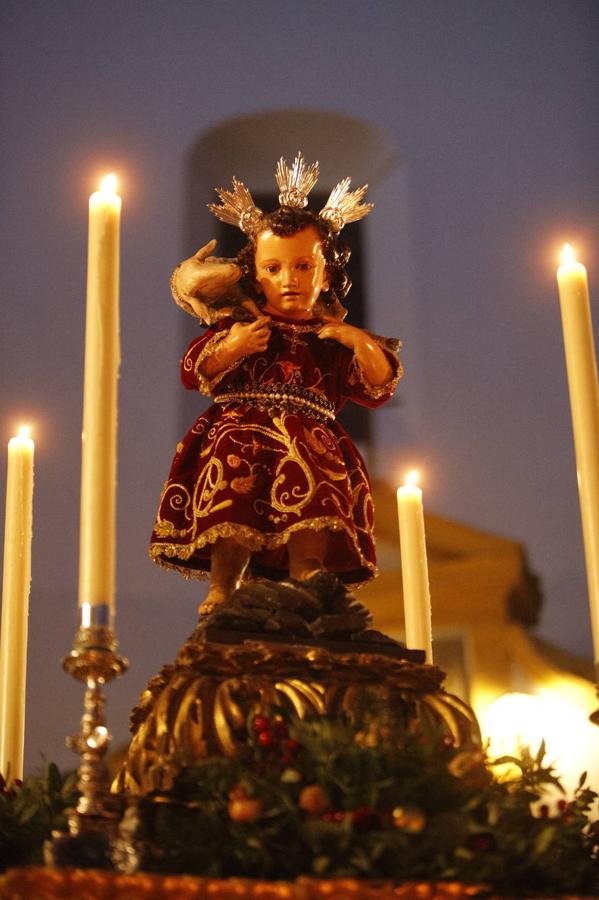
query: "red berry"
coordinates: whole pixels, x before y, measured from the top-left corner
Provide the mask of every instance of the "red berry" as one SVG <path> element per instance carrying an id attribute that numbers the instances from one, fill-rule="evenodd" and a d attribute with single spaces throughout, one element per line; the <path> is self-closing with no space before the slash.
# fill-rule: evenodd
<path id="1" fill-rule="evenodd" d="M 257 739 L 260 746 L 267 748 L 271 747 L 273 743 L 273 738 L 271 734 L 267 731 L 261 731 L 258 735 Z"/>
<path id="2" fill-rule="evenodd" d="M 337 811 L 333 813 L 333 817 L 334 821 L 340 823 L 344 821 L 346 814 L 346 812 L 341 810 L 342 811 Z"/>
<path id="3" fill-rule="evenodd" d="M 334 821 L 334 816 L 335 814 L 329 811 L 326 812 L 321 815 L 322 821 L 330 823 Z"/>
<path id="4" fill-rule="evenodd" d="M 300 748 L 300 743 L 292 738 L 287 740 L 284 744 L 284 748 L 287 754 L 290 755 L 297 753 Z"/>
<path id="5" fill-rule="evenodd" d="M 254 730 L 258 733 L 268 731 L 270 727 L 269 719 L 263 716 L 259 715 L 254 718 L 253 725 Z"/>
<path id="6" fill-rule="evenodd" d="M 559 814 L 563 814 L 568 810 L 569 806 L 568 802 L 564 799 L 560 799 L 557 803 L 557 807 Z"/>
<path id="7" fill-rule="evenodd" d="M 541 818 L 547 818 L 549 815 L 549 808 L 547 804 L 542 804 L 539 808 L 539 813 Z"/>
<path id="8" fill-rule="evenodd" d="M 360 806 L 355 809 L 352 814 L 352 817 L 354 821 L 358 820 L 364 817 L 364 815 L 369 815 L 372 811 L 370 807 L 366 806 Z"/>
<path id="9" fill-rule="evenodd" d="M 372 808 L 366 805 L 357 808 L 352 815 L 352 822 L 357 829 L 366 830 L 376 827 L 379 823 L 379 818 Z"/>

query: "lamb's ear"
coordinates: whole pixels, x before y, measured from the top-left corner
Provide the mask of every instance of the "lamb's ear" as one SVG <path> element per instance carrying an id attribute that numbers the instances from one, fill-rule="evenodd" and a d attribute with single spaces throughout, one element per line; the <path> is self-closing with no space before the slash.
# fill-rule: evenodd
<path id="1" fill-rule="evenodd" d="M 217 243 L 217 239 L 213 239 L 198 250 L 193 256 L 200 261 L 204 261 L 212 252 L 216 247 Z"/>

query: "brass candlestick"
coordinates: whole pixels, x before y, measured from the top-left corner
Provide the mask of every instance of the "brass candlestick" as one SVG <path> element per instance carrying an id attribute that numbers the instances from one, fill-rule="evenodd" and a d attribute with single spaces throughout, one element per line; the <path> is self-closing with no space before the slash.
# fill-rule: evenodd
<path id="1" fill-rule="evenodd" d="M 80 754 L 81 760 L 78 771 L 79 800 L 76 807 L 68 811 L 68 834 L 56 832 L 46 848 L 46 861 L 54 865 L 72 865 L 71 857 L 76 857 L 81 865 L 107 865 L 109 840 L 115 836 L 120 817 L 120 797 L 110 793 L 104 759 L 110 743 L 111 735 L 106 723 L 104 685 L 125 672 L 129 662 L 116 652 L 118 645 L 114 630 L 114 615 L 107 604 L 96 605 L 84 604 L 79 609 L 79 626 L 72 649 L 63 660 L 63 667 L 67 673 L 86 684 L 83 714 L 79 733 L 67 738 L 67 746 Z"/>

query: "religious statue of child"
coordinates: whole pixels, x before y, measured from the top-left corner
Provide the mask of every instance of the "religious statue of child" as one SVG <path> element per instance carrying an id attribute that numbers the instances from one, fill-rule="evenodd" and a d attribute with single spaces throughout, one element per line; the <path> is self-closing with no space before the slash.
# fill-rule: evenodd
<path id="1" fill-rule="evenodd" d="M 348 400 L 374 409 L 390 398 L 403 371 L 390 343 L 343 321 L 343 301 L 351 285 L 345 270 L 349 252 L 337 244 L 341 227 L 370 213 L 372 204 L 362 202 L 367 186 L 349 191 L 350 178 L 340 181 L 319 213 L 307 210 L 307 196 L 318 178 L 318 163 L 308 166 L 300 153 L 290 168 L 282 158 L 277 167 L 280 209 L 264 215 L 256 206 L 246 186 L 234 178 L 232 191 L 217 190 L 221 204 L 209 207 L 221 221 L 239 226 L 249 241 L 234 261 L 213 258 L 214 240 L 176 268 L 172 281 L 174 299 L 210 327 L 191 343 L 180 364 L 184 386 L 211 395 L 214 402 L 198 419 L 179 444 L 161 497 L 149 553 L 158 565 L 179 570 L 185 577 L 210 577 L 210 589 L 199 611 L 203 617 L 232 595 L 244 578 L 307 580 L 320 571 L 333 572 L 344 585 L 357 586 L 373 578 L 376 567 L 371 489 L 364 461 L 335 416 Z"/>

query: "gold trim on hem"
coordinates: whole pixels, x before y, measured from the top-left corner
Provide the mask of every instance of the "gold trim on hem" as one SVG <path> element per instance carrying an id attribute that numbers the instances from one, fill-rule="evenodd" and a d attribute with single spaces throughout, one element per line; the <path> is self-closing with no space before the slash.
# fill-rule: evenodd
<path id="1" fill-rule="evenodd" d="M 373 579 L 377 573 L 377 567 L 363 556 L 355 534 L 339 517 L 320 517 L 316 519 L 306 520 L 291 525 L 279 534 L 264 534 L 258 530 L 241 524 L 226 522 L 206 530 L 190 544 L 184 544 L 151 542 L 149 549 L 149 557 L 160 567 L 174 569 L 180 572 L 188 579 L 195 578 L 202 580 L 209 577 L 209 569 L 191 569 L 167 560 L 175 557 L 183 561 L 188 559 L 198 550 L 222 537 L 235 537 L 244 546 L 252 552 L 277 549 L 287 544 L 292 533 L 302 530 L 320 531 L 326 529 L 333 531 L 343 531 L 351 542 L 361 564 L 370 574 L 365 580 L 348 585 L 352 587 L 357 587 Z"/>

